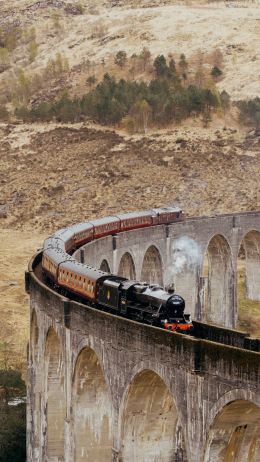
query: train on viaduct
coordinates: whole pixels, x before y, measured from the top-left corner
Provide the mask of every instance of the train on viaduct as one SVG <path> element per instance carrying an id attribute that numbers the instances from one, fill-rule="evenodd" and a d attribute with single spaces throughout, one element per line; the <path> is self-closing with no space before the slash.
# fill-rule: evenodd
<path id="1" fill-rule="evenodd" d="M 260 458 L 260 437 L 259 340 L 250 338 L 247 334 L 233 330 L 237 323 L 237 263 L 239 253 L 244 257 L 246 272 L 246 286 L 247 298 L 260 301 L 260 211 L 208 217 L 188 218 L 180 222 L 124 232 L 88 242 L 74 253 L 78 261 L 130 279 L 142 280 L 165 286 L 174 281 L 175 290 L 185 298 L 188 312 L 192 315 L 199 336 L 188 336 L 140 323 L 98 310 L 71 297 L 66 297 L 45 283 L 41 276 L 41 251 L 32 259 L 26 277 L 26 288 L 30 296 L 30 325 L 27 428 L 27 462 L 258 462 Z M 205 258 L 208 270 L 205 274 Z"/>

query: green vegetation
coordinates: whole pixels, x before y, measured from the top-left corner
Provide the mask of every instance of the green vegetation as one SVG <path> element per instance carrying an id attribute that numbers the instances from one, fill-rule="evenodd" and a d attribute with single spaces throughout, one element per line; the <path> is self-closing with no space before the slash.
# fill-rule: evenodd
<path id="1" fill-rule="evenodd" d="M 53 11 L 51 17 L 52 23 L 51 27 L 54 32 L 54 33 L 58 34 L 62 31 L 63 27 L 60 21 L 61 21 L 61 17 L 59 13 L 57 11 Z"/>
<path id="2" fill-rule="evenodd" d="M 12 461 L 19 462 L 25 462 L 26 458 L 26 406 L 24 400 L 26 396 L 26 389 L 24 381 L 22 380 L 20 371 L 12 369 L 10 365 L 10 355 L 12 355 L 10 347 L 6 342 L 0 341 L 0 462 L 8 462 Z"/>
<path id="3" fill-rule="evenodd" d="M 3 121 L 5 121 L 3 122 L 8 121 L 9 117 L 9 114 L 5 106 L 1 106 L 0 104 L 0 119 L 1 123 Z"/>
<path id="4" fill-rule="evenodd" d="M 26 107 L 29 102 L 35 95 L 39 91 L 45 88 L 49 84 L 50 80 L 59 79 L 67 72 L 69 67 L 68 60 L 59 53 L 58 53 L 54 59 L 50 59 L 45 67 L 41 73 L 36 73 L 32 75 L 26 74 L 23 69 L 19 68 L 16 71 L 16 80 L 10 83 L 10 94 L 9 98 L 10 98 L 13 104 L 14 108 L 19 110 L 22 106 Z"/>
<path id="5" fill-rule="evenodd" d="M 182 77 L 185 81 L 187 78 L 187 76 L 188 64 L 186 60 L 186 58 L 184 54 L 181 54 L 179 63 L 178 63 L 181 70 Z M 174 61 L 173 64 L 175 65 Z"/>
<path id="6" fill-rule="evenodd" d="M 91 87 L 95 84 L 97 80 L 95 76 L 96 75 L 92 75 L 88 77 L 86 81 L 87 85 L 89 85 Z"/>
<path id="7" fill-rule="evenodd" d="M 125 51 L 121 50 L 119 51 L 118 51 L 115 57 L 115 64 L 122 68 L 125 66 L 127 59 L 127 55 Z"/>
<path id="8" fill-rule="evenodd" d="M 70 13 L 76 15 L 80 15 L 84 14 L 84 6 L 79 2 L 75 2 L 77 3 L 68 3 L 65 7 L 65 12 Z"/>
<path id="9" fill-rule="evenodd" d="M 64 122 L 81 120 L 83 118 L 91 118 L 102 124 L 118 124 L 124 119 L 127 127 L 131 127 L 135 131 L 146 131 L 148 124 L 164 126 L 170 123 L 178 123 L 190 116 L 197 116 L 207 114 L 203 124 L 208 124 L 211 118 L 211 111 L 219 107 L 220 99 L 215 88 L 200 88 L 195 85 L 183 86 L 181 78 L 178 74 L 173 59 L 168 65 L 164 56 L 160 55 L 155 60 L 153 65 L 155 77 L 149 82 L 127 81 L 123 79 L 118 81 L 111 75 L 105 74 L 102 81 L 92 90 L 80 99 L 72 99 L 66 94 L 59 99 L 52 103 L 41 103 L 37 108 L 27 109 L 24 104 L 17 109 L 16 115 L 27 120 L 50 120 L 55 119 Z M 122 66 L 126 59 L 126 54 L 120 51 L 117 55 L 118 65 Z M 147 65 L 150 57 L 145 49 L 142 53 L 143 66 Z M 182 72 L 187 71 L 187 65 L 184 54 L 181 56 Z M 90 85 L 94 84 L 94 79 L 92 75 L 86 82 Z M 22 87 L 26 90 L 26 81 L 22 80 Z"/>
<path id="10" fill-rule="evenodd" d="M 45 101 L 38 104 L 34 103 L 36 92 L 43 92 L 47 81 L 60 79 L 67 73 L 69 66 L 67 59 L 60 54 L 49 60 L 45 68 L 39 73 L 29 76 L 21 69 L 16 69 L 16 80 L 9 83 L 9 94 L 2 104 L 12 101 L 14 108 L 14 116 L 28 122 L 56 120 L 62 122 L 75 122 L 87 119 L 93 120 L 104 125 L 123 125 L 130 133 L 145 132 L 149 126 L 162 127 L 171 124 L 177 124 L 190 117 L 200 118 L 204 127 L 208 127 L 212 119 L 212 114 L 217 111 L 222 113 L 224 120 L 230 107 L 230 97 L 227 92 L 223 91 L 219 94 L 214 83 L 223 73 L 218 66 L 222 60 L 222 55 L 217 49 L 210 59 L 213 64 L 211 75 L 205 75 L 202 53 L 198 53 L 196 68 L 191 70 L 185 55 L 181 54 L 177 65 L 171 54 L 166 60 L 165 55 L 157 55 L 152 64 L 150 51 L 144 47 L 139 55 L 134 54 L 128 59 L 126 52 L 122 50 L 115 54 L 114 62 L 122 69 L 129 62 L 128 70 L 131 80 L 118 79 L 107 73 L 103 75 L 103 80 L 98 82 L 95 74 L 89 74 L 85 81 L 89 88 L 88 93 L 79 98 L 73 98 L 65 91 L 53 101 Z M 240 111 L 240 119 L 243 123 L 259 127 L 260 121 L 260 98 L 238 103 Z M 23 33 L 24 40 L 29 43 L 31 54 L 30 60 L 34 60 L 37 53 L 37 45 L 35 39 L 35 31 L 32 27 Z M 9 115 L 3 104 L 0 108 L 0 120 L 7 120 Z M 135 79 L 135 73 L 146 72 L 146 75 L 151 75 L 150 80 Z M 8 60 L 7 55 L 4 51 L 2 60 Z M 89 66 L 89 72 L 94 70 Z"/>
<path id="11" fill-rule="evenodd" d="M 211 71 L 211 76 L 215 79 L 217 80 L 223 73 L 219 68 L 220 67 L 214 66 Z"/>
<path id="12" fill-rule="evenodd" d="M 38 46 L 36 42 L 34 41 L 33 41 L 29 43 L 28 52 L 29 50 L 29 59 L 30 63 L 34 61 L 37 55 L 38 50 Z"/>
<path id="13" fill-rule="evenodd" d="M 197 116 L 206 110 L 209 114 L 212 109 L 217 107 L 219 103 L 218 97 L 209 89 L 201 89 L 195 86 L 190 86 L 186 89 L 181 87 L 176 91 L 172 91 L 167 80 L 154 79 L 148 84 L 144 82 L 130 82 L 122 79 L 118 82 L 108 74 L 105 74 L 102 82 L 92 91 L 91 91 L 81 99 L 71 99 L 66 95 L 53 103 L 42 103 L 38 106 L 30 110 L 23 106 L 17 109 L 16 115 L 24 119 L 33 121 L 40 120 L 50 120 L 54 118 L 60 121 L 69 121 L 73 122 L 78 120 L 82 117 L 92 118 L 102 124 L 118 124 L 126 116 L 133 113 L 136 120 L 140 120 L 145 118 L 137 116 L 138 108 L 142 111 L 145 106 L 145 112 L 150 114 L 150 121 L 154 124 L 162 126 L 172 122 L 177 123 L 191 115 Z M 144 126 L 147 127 L 148 119 L 146 115 L 145 122 L 140 125 L 139 130 L 143 131 Z"/>
<path id="14" fill-rule="evenodd" d="M 260 126 L 260 98 L 256 96 L 256 98 L 245 101 L 241 101 L 238 103 L 238 107 L 240 111 L 240 121 L 245 124 L 251 126 L 253 126 L 258 129 Z"/>
<path id="15" fill-rule="evenodd" d="M 9 50 L 8 52 L 7 48 L 0 48 L 0 72 L 3 72 L 10 67 L 10 61 Z"/>
<path id="16" fill-rule="evenodd" d="M 16 47 L 18 44 L 19 39 L 22 37 L 22 31 L 20 27 L 14 27 L 16 26 L 6 24 L 4 28 L 0 29 L 0 48 L 4 48 L 9 51 L 7 52 L 12 52 Z"/>

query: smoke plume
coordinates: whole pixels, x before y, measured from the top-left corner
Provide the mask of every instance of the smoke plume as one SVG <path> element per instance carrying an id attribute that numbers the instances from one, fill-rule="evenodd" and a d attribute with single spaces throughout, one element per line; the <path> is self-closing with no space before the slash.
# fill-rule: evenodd
<path id="1" fill-rule="evenodd" d="M 200 249 L 197 243 L 192 239 L 186 236 L 182 236 L 182 237 L 174 241 L 172 245 L 171 252 L 171 265 L 167 272 L 169 273 L 167 279 L 172 281 L 176 275 L 178 275 L 188 270 L 189 271 L 196 267 L 199 263 L 201 258 L 201 254 Z"/>

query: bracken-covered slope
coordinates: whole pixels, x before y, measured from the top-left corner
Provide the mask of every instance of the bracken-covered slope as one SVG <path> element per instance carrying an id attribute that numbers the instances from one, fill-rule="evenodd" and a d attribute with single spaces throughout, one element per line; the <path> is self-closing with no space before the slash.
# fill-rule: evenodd
<path id="1" fill-rule="evenodd" d="M 244 136 L 234 129 L 204 130 L 204 132 L 183 128 L 162 131 L 144 136 L 124 136 L 112 130 L 98 129 L 82 125 L 70 126 L 47 125 L 1 125 L 0 187 L 2 202 L 2 224 L 11 227 L 37 227 L 38 229 L 53 230 L 61 226 L 87 218 L 161 205 L 177 205 L 190 215 L 201 215 L 244 210 L 258 209 L 260 205 L 259 180 L 260 174 L 260 139 L 258 131 L 253 131 Z"/>
<path id="2" fill-rule="evenodd" d="M 70 67 L 74 70 L 66 84 L 72 87 L 80 85 L 79 91 L 84 90 L 77 79 L 81 66 L 89 60 L 97 65 L 104 58 L 106 62 L 119 50 L 125 50 L 129 56 L 140 51 L 144 46 L 150 49 L 153 57 L 162 53 L 166 56 L 171 52 L 176 60 L 183 52 L 190 60 L 200 49 L 202 53 L 210 53 L 217 48 L 222 52 L 224 60 L 224 79 L 218 84 L 219 88 L 228 91 L 233 99 L 238 99 L 257 96 L 259 92 L 259 27 L 260 11 L 258 3 L 239 2 L 213 2 L 209 4 L 202 2 L 187 2 L 179 3 L 172 1 L 107 1 L 83 0 L 74 2 L 59 0 L 17 0 L 12 2 L 0 0 L 0 27 L 10 29 L 12 25 L 19 26 L 23 32 L 35 27 L 37 48 L 32 63 L 29 56 L 28 36 L 9 56 L 11 68 L 0 74 L 0 81 L 13 78 L 13 72 L 22 67 L 28 73 L 41 72 L 49 59 L 55 58 L 56 54 L 60 53 L 68 59 Z"/>

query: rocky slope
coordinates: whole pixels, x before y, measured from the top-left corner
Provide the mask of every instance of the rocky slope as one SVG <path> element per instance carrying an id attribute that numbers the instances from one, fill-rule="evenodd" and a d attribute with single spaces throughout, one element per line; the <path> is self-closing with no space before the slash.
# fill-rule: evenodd
<path id="1" fill-rule="evenodd" d="M 183 128 L 159 132 L 143 136 L 130 137 L 111 130 L 98 129 L 81 124 L 77 126 L 39 125 L 1 125 L 0 189 L 2 201 L 1 205 L 2 215 L 1 224 L 6 227 L 25 228 L 36 228 L 49 231 L 61 226 L 88 218 L 117 212 L 163 205 L 180 205 L 188 215 L 201 215 L 255 209 L 260 207 L 259 181 L 260 173 L 260 142 L 259 133 L 253 131 L 242 137 L 237 130 L 231 129 L 206 130 L 202 133 Z"/>

